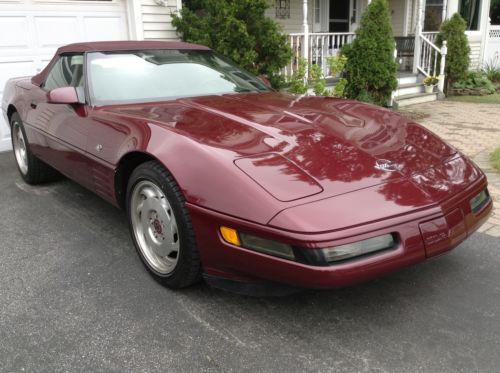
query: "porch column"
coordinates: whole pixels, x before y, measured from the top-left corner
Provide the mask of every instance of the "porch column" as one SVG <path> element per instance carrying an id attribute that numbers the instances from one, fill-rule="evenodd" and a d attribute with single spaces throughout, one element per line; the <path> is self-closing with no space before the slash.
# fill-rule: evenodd
<path id="1" fill-rule="evenodd" d="M 302 24 L 303 32 L 303 38 L 304 36 L 303 44 L 302 57 L 306 59 L 309 62 L 308 58 L 309 54 L 309 36 L 308 15 L 308 0 L 303 0 L 303 26 Z"/>
<path id="2" fill-rule="evenodd" d="M 438 89 L 440 93 L 444 92 L 445 74 L 445 66 L 447 51 L 447 42 L 448 41 L 444 40 L 441 49 L 440 74 L 439 76 Z M 437 59 L 437 54 L 436 57 Z"/>
<path id="3" fill-rule="evenodd" d="M 444 22 L 447 18 L 447 14 L 448 0 L 443 0 L 443 4 L 442 17 L 442 22 Z"/>
<path id="4" fill-rule="evenodd" d="M 417 68 L 420 62 L 421 46 L 421 42 L 420 35 L 422 34 L 423 26 L 423 22 L 424 16 L 423 18 L 424 6 L 424 0 L 418 0 L 417 7 L 417 16 L 416 20 L 415 39 L 414 55 L 413 68 L 413 74 L 419 73 Z"/>

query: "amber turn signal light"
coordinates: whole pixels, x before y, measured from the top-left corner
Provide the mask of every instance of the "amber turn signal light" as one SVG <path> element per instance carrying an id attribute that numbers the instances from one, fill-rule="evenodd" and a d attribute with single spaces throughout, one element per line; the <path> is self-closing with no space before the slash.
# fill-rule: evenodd
<path id="1" fill-rule="evenodd" d="M 238 232 L 234 229 L 228 227 L 222 226 L 220 228 L 220 232 L 224 240 L 229 243 L 237 246 L 241 246 L 241 243 L 238 234 Z"/>

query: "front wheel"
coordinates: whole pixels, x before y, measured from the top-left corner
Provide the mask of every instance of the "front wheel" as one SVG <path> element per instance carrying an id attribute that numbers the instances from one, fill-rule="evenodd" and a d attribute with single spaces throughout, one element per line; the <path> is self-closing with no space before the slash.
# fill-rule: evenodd
<path id="1" fill-rule="evenodd" d="M 138 166 L 133 172 L 128 182 L 127 195 L 127 209 L 132 238 L 140 258 L 150 273 L 163 284 L 171 288 L 180 288 L 188 286 L 200 280 L 201 267 L 194 234 L 191 221 L 182 192 L 170 173 L 160 164 L 154 160 Z"/>
<path id="2" fill-rule="evenodd" d="M 29 184 L 37 184 L 53 180 L 57 178 L 59 174 L 52 168 L 34 156 L 30 150 L 30 146 L 27 140 L 25 129 L 18 113 L 13 113 L 10 123 L 11 125 L 11 134 L 13 150 L 18 169 L 24 181 Z"/>

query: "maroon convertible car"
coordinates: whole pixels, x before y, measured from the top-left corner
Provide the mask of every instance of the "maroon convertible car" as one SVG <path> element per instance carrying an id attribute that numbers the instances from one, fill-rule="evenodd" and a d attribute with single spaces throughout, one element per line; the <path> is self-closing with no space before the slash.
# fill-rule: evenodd
<path id="1" fill-rule="evenodd" d="M 35 185 L 61 173 L 127 211 L 132 238 L 143 263 L 155 278 L 171 288 L 186 287 L 203 277 L 213 284 L 285 284 L 293 287 L 332 288 L 366 280 L 449 251 L 473 233 L 487 219 L 492 207 L 485 176 L 469 159 L 423 127 L 386 109 L 350 100 L 322 97 L 296 96 L 278 92 L 208 48 L 188 43 L 144 42 L 102 42 L 75 44 L 60 48 L 48 66 L 36 77 L 9 79 L 3 95 L 3 112 L 11 126 L 13 147 L 19 171 L 26 182 Z"/>

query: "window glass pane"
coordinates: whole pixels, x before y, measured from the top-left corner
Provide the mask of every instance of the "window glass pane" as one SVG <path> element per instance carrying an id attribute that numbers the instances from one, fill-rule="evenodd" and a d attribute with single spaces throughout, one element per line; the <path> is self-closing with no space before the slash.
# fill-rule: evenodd
<path id="1" fill-rule="evenodd" d="M 490 10 L 490 14 L 491 24 L 494 25 L 500 25 L 500 0 L 491 0 Z"/>
<path id="2" fill-rule="evenodd" d="M 43 88 L 48 91 L 57 88 L 71 86 L 75 87 L 83 85 L 83 55 L 67 55 L 60 57 L 49 73 L 43 85 Z"/>
<path id="3" fill-rule="evenodd" d="M 466 20 L 467 26 L 467 30 L 479 30 L 479 16 L 481 5 L 481 0 L 461 0 L 459 10 L 460 8 L 460 13 L 462 17 Z"/>
<path id="4" fill-rule="evenodd" d="M 438 31 L 442 22 L 443 0 L 426 0 L 425 12 L 424 27 L 424 31 Z"/>
<path id="5" fill-rule="evenodd" d="M 442 22 L 442 6 L 440 7 L 433 7 L 427 6 L 425 12 L 424 31 L 439 31 L 440 26 Z"/>
<path id="6" fill-rule="evenodd" d="M 127 52 L 97 52 L 89 54 L 89 75 L 91 82 L 90 88 L 93 98 L 100 104 L 105 104 L 125 102 L 145 102 L 184 97 L 246 92 L 269 91 L 262 82 L 229 61 L 211 51 L 175 50 L 143 50 Z"/>

